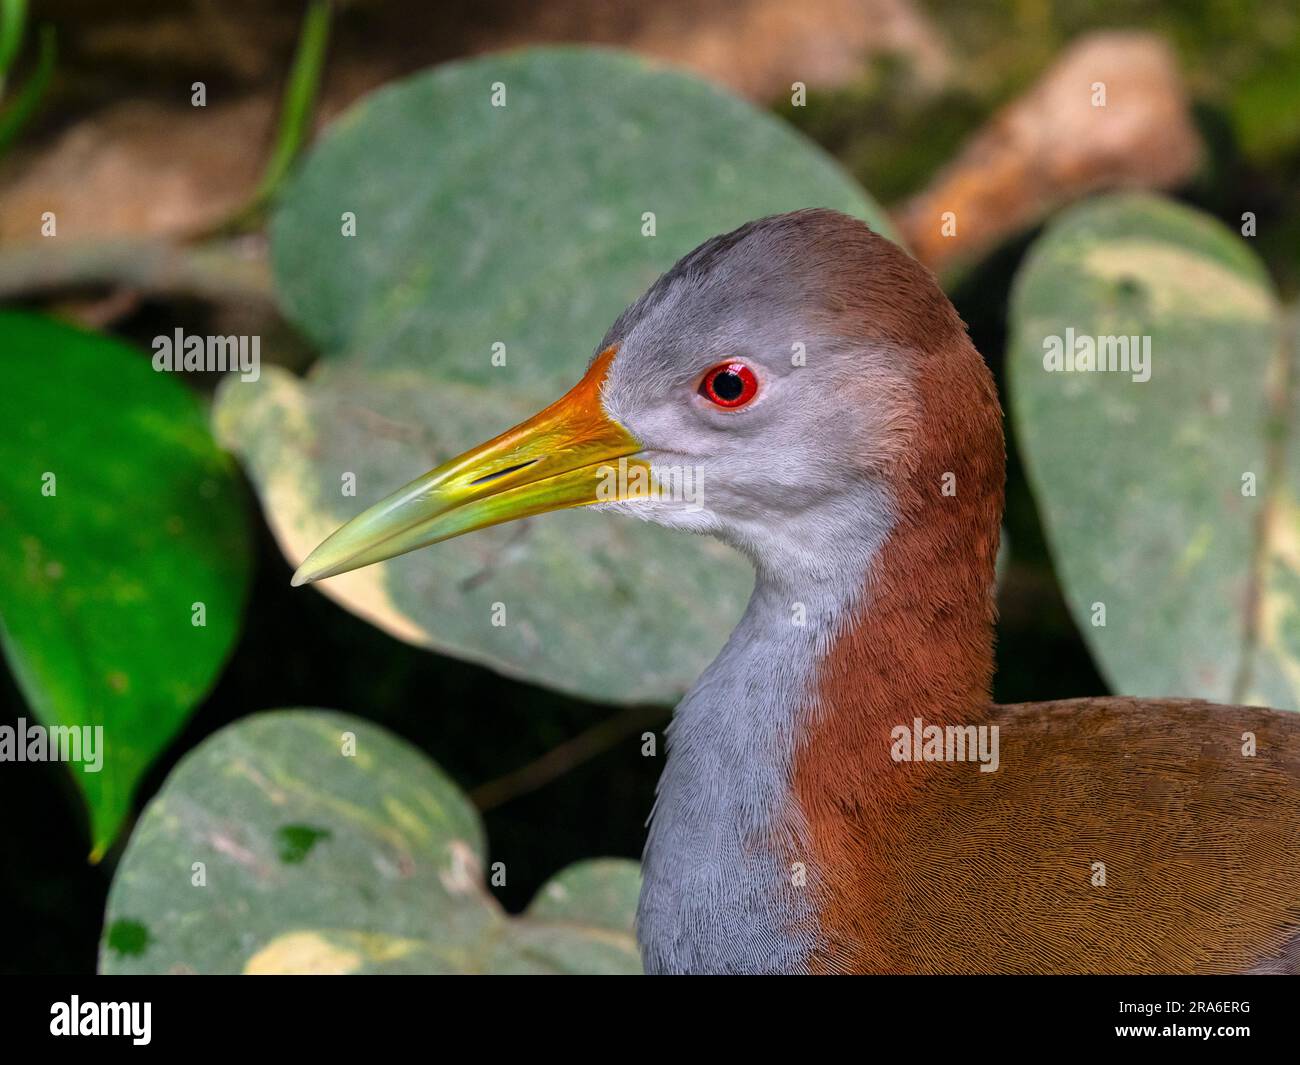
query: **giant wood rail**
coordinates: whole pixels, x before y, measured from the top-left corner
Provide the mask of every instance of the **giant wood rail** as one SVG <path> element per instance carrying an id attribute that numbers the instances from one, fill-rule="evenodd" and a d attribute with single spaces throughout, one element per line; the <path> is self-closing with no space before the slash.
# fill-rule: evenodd
<path id="1" fill-rule="evenodd" d="M 683 258 L 615 321 L 579 384 L 536 417 L 433 470 L 348 523 L 309 555 L 293 583 L 318 580 L 485 526 L 563 507 L 598 504 L 722 539 L 751 559 L 757 580 L 746 612 L 720 654 L 676 709 L 644 858 L 637 932 L 649 972 L 1140 973 L 1270 972 L 1300 969 L 1300 716 L 1188 699 L 1095 698 L 1008 706 L 992 705 L 994 573 L 1004 489 L 1003 423 L 993 380 L 954 309 L 925 268 L 860 222 L 827 210 L 809 210 L 760 220 L 710 240 Z M 689 505 L 653 489 L 683 467 L 698 471 L 702 493 Z"/>

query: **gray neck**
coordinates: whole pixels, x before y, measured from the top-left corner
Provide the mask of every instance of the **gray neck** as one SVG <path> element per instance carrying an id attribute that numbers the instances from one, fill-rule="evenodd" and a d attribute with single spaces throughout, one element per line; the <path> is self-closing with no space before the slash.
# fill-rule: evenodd
<path id="1" fill-rule="evenodd" d="M 638 912 L 638 935 L 647 972 L 803 972 L 818 938 L 816 916 L 790 859 L 804 852 L 800 814 L 790 801 L 790 774 L 801 709 L 808 706 L 817 667 L 843 621 L 861 597 L 867 571 L 889 530 L 882 498 L 872 498 L 873 506 L 844 508 L 856 517 L 847 529 L 834 515 L 811 514 L 784 527 L 781 544 L 742 544 L 756 561 L 757 582 L 746 612 L 720 654 L 677 707 L 668 730 L 666 766 L 659 782 L 643 864 L 643 884 Z"/>

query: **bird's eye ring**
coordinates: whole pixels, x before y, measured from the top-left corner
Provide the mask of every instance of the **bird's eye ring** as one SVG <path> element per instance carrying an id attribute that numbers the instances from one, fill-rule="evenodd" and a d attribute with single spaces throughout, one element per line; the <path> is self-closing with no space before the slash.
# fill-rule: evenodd
<path id="1" fill-rule="evenodd" d="M 699 387 L 699 393 L 715 405 L 728 409 L 734 409 L 748 404 L 758 392 L 758 380 L 752 369 L 742 362 L 729 360 L 713 367 L 704 374 Z"/>

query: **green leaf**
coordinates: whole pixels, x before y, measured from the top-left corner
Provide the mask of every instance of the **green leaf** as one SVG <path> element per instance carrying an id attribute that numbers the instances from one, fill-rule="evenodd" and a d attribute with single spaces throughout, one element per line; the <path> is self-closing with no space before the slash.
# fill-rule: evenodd
<path id="1" fill-rule="evenodd" d="M 539 891 L 527 911 L 527 916 L 537 921 L 578 923 L 620 932 L 628 931 L 638 903 L 640 888 L 640 874 L 635 862 L 612 859 L 598 859 L 573 864 L 549 880 Z"/>
<path id="2" fill-rule="evenodd" d="M 828 157 L 785 125 L 700 80 L 623 54 L 582 48 L 544 48 L 484 57 L 413 77 L 366 98 L 331 127 L 284 190 L 272 228 L 273 267 L 286 309 L 327 355 L 305 381 L 268 371 L 257 386 L 228 386 L 219 399 L 218 435 L 241 454 L 260 492 L 271 525 L 294 564 L 347 518 L 435 464 L 495 434 L 552 401 L 580 378 L 595 345 L 618 314 L 682 254 L 709 237 L 753 218 L 809 205 L 838 207 L 886 228 L 885 217 Z M 717 651 L 742 610 L 751 582 L 748 565 L 724 547 L 613 515 L 571 512 L 495 529 L 323 583 L 321 591 L 398 637 L 569 692 L 610 702 L 665 701 L 677 697 Z M 492 626 L 492 604 L 508 608 L 505 627 Z M 356 215 L 356 237 L 341 235 L 344 213 Z M 642 236 L 644 213 L 655 213 L 656 236 Z M 358 477 L 354 498 L 340 490 L 347 472 Z M 505 344 L 506 366 L 491 364 L 496 343 Z M 492 106 L 493 85 L 504 88 L 506 107 Z"/>
<path id="3" fill-rule="evenodd" d="M 142 816 L 123 856 L 110 893 L 100 959 L 102 973 L 362 972 L 367 973 L 583 972 L 637 973 L 641 967 L 631 927 L 639 881 L 635 863 L 609 860 L 579 863 L 545 884 L 525 917 L 509 917 L 484 887 L 485 842 L 479 817 L 456 786 L 418 750 L 375 725 L 340 713 L 318 710 L 283 710 L 248 717 L 208 738 L 179 764 Z"/>
<path id="4" fill-rule="evenodd" d="M 101 770 L 71 769 L 90 809 L 94 857 L 101 855 L 117 833 L 140 775 L 175 734 L 213 682 L 238 634 L 249 574 L 249 534 L 233 463 L 213 445 L 201 406 L 178 380 L 153 371 L 146 355 L 117 342 L 33 315 L 0 311 L 5 386 L 0 393 L 0 637 L 7 658 L 34 716 L 45 726 L 103 726 Z M 204 603 L 206 626 L 193 625 L 195 603 Z"/>
<path id="5" fill-rule="evenodd" d="M 1296 487 L 1300 473 L 1294 442 L 1288 458 L 1282 434 L 1294 416 L 1282 387 L 1289 356 L 1280 312 L 1264 269 L 1244 238 L 1192 209 L 1146 195 L 1117 195 L 1087 203 L 1063 215 L 1034 246 L 1016 281 L 1011 310 L 1010 383 L 1015 428 L 1062 585 L 1076 622 L 1113 690 L 1137 696 L 1190 696 L 1300 708 L 1300 543 L 1297 539 Z M 1067 328 L 1077 337 L 1150 336 L 1150 380 L 1134 381 L 1132 372 L 1047 371 L 1045 338 L 1066 336 Z"/>

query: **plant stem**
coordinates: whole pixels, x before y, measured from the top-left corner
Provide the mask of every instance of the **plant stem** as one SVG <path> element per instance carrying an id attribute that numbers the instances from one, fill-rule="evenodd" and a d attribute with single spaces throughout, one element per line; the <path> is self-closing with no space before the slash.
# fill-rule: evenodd
<path id="1" fill-rule="evenodd" d="M 659 724 L 671 713 L 667 707 L 655 705 L 639 705 L 630 707 L 600 722 L 552 749 L 530 763 L 473 789 L 471 799 L 480 811 L 490 810 L 520 796 L 538 789 L 612 747 L 630 734 Z"/>
<path id="2" fill-rule="evenodd" d="M 26 21 L 26 0 L 0 0 L 0 97 L 2 97 L 6 78 L 20 48 Z"/>
<path id="3" fill-rule="evenodd" d="M 305 17 L 282 106 L 279 127 L 273 151 L 260 183 L 250 202 L 240 214 L 247 215 L 259 211 L 280 187 L 308 134 L 323 70 L 328 40 L 331 12 L 330 0 L 313 0 Z"/>
<path id="4" fill-rule="evenodd" d="M 47 24 L 41 26 L 39 33 L 39 52 L 36 70 L 21 91 L 13 105 L 0 116 L 0 157 L 5 153 L 37 110 L 52 79 L 56 58 L 56 39 L 54 27 Z M 0 73 L 0 87 L 3 82 L 3 73 Z M 7 40 L 0 43 L 7 45 Z"/>

